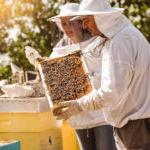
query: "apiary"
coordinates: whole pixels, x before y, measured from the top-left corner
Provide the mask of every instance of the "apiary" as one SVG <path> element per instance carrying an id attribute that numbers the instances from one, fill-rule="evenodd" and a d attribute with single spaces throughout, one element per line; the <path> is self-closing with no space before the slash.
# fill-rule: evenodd
<path id="1" fill-rule="evenodd" d="M 92 86 L 88 76 L 87 70 L 83 59 L 81 54 L 81 50 L 76 52 L 72 53 L 63 57 L 56 58 L 50 59 L 52 58 L 46 58 L 39 61 L 39 69 L 41 76 L 46 92 L 46 94 L 51 103 L 51 106 L 61 101 L 66 101 L 78 99 L 92 91 Z"/>

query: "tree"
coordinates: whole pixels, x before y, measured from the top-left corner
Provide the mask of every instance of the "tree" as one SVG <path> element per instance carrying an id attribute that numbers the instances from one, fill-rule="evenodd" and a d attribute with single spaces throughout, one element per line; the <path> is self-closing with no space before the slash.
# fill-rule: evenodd
<path id="1" fill-rule="evenodd" d="M 31 46 L 39 51 L 40 54 L 44 56 L 48 56 L 51 52 L 52 48 L 58 40 L 59 38 L 58 30 L 56 26 L 57 25 L 51 24 L 48 20 L 48 18 L 52 17 L 58 13 L 58 7 L 63 3 L 56 0 L 50 1 L 52 0 L 46 1 L 48 2 L 44 4 L 42 0 L 18 0 L 20 1 L 16 1 L 13 9 L 14 13 L 14 17 L 10 19 L 9 28 L 15 28 L 15 27 L 19 28 L 19 32 L 17 36 L 17 40 L 9 40 L 7 46 L 7 50 L 11 58 L 13 58 L 13 62 L 17 65 L 24 68 L 24 70 L 34 69 L 32 68 L 34 67 L 30 65 L 25 57 L 24 48 L 27 45 Z"/>
<path id="2" fill-rule="evenodd" d="M 59 39 L 61 35 L 58 31 L 58 29 L 55 24 L 49 22 L 47 19 L 59 13 L 59 6 L 66 2 L 79 2 L 79 0 L 18 0 L 13 0 L 13 3 L 10 5 L 5 5 L 4 0 L 0 0 L 4 2 L 0 4 L 0 8 L 1 14 L 7 12 L 6 10 L 9 10 L 7 14 L 5 19 L 3 15 L 0 15 L 0 19 L 3 20 L 3 27 L 0 23 L 0 52 L 8 52 L 13 62 L 17 65 L 21 67 L 25 70 L 32 70 L 35 68 L 29 64 L 28 60 L 26 59 L 24 51 L 24 47 L 27 45 L 31 46 L 38 50 L 42 56 L 48 56 L 51 52 L 52 48 Z M 150 0 L 110 0 L 113 6 L 125 7 L 125 14 L 134 24 L 138 28 L 143 32 L 146 37 L 150 40 L 150 31 L 149 27 L 150 21 Z M 0 70 L 0 74 L 1 78 L 6 77 L 5 72 Z M 16 35 L 12 39 L 11 35 Z"/>
<path id="3" fill-rule="evenodd" d="M 111 0 L 112 5 L 115 6 L 113 5 L 120 7 L 125 8 L 125 14 L 133 23 L 147 38 L 150 42 L 150 26 L 149 28 L 150 22 L 150 0 Z"/>

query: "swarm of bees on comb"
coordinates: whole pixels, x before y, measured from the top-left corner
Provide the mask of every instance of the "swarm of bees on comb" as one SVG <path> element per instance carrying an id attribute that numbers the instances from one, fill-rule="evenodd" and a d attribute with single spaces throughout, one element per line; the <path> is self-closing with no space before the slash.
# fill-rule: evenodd
<path id="1" fill-rule="evenodd" d="M 48 94 L 48 95 L 53 103 L 54 104 L 56 104 L 63 101 L 67 101 L 74 100 L 80 98 L 85 95 L 91 92 L 92 88 L 91 82 L 90 81 L 82 58 L 81 51 L 77 51 L 77 52 L 70 54 L 66 56 L 52 59 L 48 58 L 44 58 L 39 60 L 39 69 L 42 79 L 42 81 L 45 86 L 44 86 Z"/>

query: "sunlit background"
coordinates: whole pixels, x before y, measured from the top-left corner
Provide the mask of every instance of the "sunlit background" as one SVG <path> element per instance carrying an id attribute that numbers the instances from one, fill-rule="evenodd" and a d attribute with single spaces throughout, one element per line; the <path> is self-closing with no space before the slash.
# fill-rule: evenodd
<path id="1" fill-rule="evenodd" d="M 33 66 L 29 64 L 29 63 L 25 57 L 24 48 L 26 45 L 30 45 L 39 51 L 42 56 L 48 56 L 51 52 L 52 48 L 60 38 L 62 34 L 58 30 L 55 24 L 49 22 L 47 19 L 52 16 L 56 15 L 59 11 L 59 6 L 67 2 L 79 2 L 79 0 L 0 0 L 0 79 L 8 78 L 11 74 L 10 65 L 11 62 L 24 69 L 25 70 L 34 70 Z M 150 42 L 150 0 L 111 0 L 112 6 L 123 7 L 125 8 L 125 14 L 134 24 L 138 28 L 139 28 Z"/>

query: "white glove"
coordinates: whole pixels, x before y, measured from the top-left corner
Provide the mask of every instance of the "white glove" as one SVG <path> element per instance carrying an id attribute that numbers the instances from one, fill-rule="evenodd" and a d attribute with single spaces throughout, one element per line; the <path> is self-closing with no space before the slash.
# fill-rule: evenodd
<path id="1" fill-rule="evenodd" d="M 59 106 L 53 109 L 53 113 L 55 117 L 56 115 L 58 118 L 65 119 L 65 120 L 71 117 L 71 116 L 79 114 L 81 111 L 82 113 L 82 110 L 79 105 L 78 106 L 77 100 L 73 100 L 71 101 L 61 102 L 58 104 Z"/>
<path id="2" fill-rule="evenodd" d="M 41 56 L 36 50 L 29 46 L 26 46 L 25 48 L 25 52 L 26 56 L 30 63 L 36 67 L 37 67 L 37 59 L 40 58 L 41 58 Z"/>
<path id="3" fill-rule="evenodd" d="M 64 102 L 60 102 L 58 107 L 53 109 L 53 113 L 54 115 L 59 117 L 60 118 L 67 119 L 74 115 L 78 115 L 79 113 L 88 111 L 92 110 L 101 109 L 102 107 L 102 105 L 98 91 L 94 90 L 94 91 L 87 95 L 77 100 L 68 101 Z"/>

